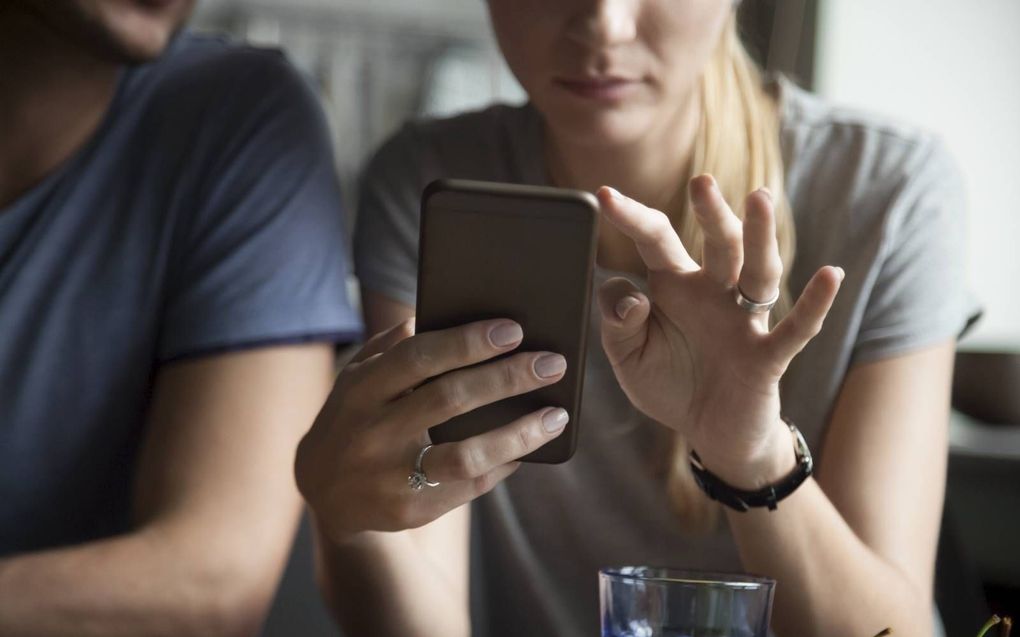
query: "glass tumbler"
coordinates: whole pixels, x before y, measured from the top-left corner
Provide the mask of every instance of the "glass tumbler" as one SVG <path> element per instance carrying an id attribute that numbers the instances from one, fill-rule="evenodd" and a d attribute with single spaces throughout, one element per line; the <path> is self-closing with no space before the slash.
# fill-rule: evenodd
<path id="1" fill-rule="evenodd" d="M 767 637 L 775 584 L 774 580 L 749 575 L 702 572 L 643 566 L 627 566 L 600 569 L 599 580 L 602 637 Z"/>

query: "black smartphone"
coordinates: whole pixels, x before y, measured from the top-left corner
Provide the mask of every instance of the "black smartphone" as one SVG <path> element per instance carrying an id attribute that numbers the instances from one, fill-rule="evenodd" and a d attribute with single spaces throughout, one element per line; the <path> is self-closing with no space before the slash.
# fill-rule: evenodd
<path id="1" fill-rule="evenodd" d="M 520 460 L 528 462 L 561 463 L 572 457 L 577 443 L 598 224 L 598 201 L 589 193 L 564 189 L 451 179 L 433 182 L 422 192 L 416 321 L 416 332 L 444 329 L 483 319 L 508 318 L 517 321 L 523 328 L 523 343 L 513 351 L 549 351 L 562 354 L 568 362 L 565 377 L 555 384 L 478 408 L 429 429 L 433 443 L 462 440 L 498 427 L 545 406 L 564 407 L 570 418 L 565 431 L 558 437 Z"/>

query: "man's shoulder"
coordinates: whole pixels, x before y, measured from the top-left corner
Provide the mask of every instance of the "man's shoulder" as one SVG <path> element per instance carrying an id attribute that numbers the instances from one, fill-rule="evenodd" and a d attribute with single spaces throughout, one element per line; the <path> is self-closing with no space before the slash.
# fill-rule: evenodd
<path id="1" fill-rule="evenodd" d="M 125 100 L 159 111 L 163 105 L 185 106 L 193 103 L 204 116 L 223 112 L 239 114 L 257 112 L 260 105 L 307 108 L 317 108 L 313 91 L 306 81 L 279 50 L 234 43 L 222 37 L 182 32 L 163 55 L 153 62 L 128 69 L 122 89 Z M 185 107 L 185 112 L 195 112 Z"/>
<path id="2" fill-rule="evenodd" d="M 234 42 L 223 36 L 197 34 L 186 31 L 178 35 L 161 57 L 151 64 L 156 76 L 161 79 L 173 78 L 178 76 L 189 77 L 197 81 L 233 83 L 250 79 L 254 75 L 262 73 L 278 74 L 289 77 L 297 74 L 279 49 L 267 48 Z"/>

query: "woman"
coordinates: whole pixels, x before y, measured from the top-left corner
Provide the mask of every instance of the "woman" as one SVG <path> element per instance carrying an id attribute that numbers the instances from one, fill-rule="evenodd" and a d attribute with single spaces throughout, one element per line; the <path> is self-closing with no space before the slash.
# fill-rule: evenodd
<path id="1" fill-rule="evenodd" d="M 897 635 L 932 635 L 933 570 L 945 475 L 947 416 L 955 339 L 974 312 L 962 285 L 960 180 L 943 150 L 928 137 L 832 107 L 786 83 L 766 84 L 737 41 L 733 4 L 717 0 L 489 0 L 491 17 L 502 51 L 531 100 L 524 108 L 496 107 L 456 118 L 408 125 L 381 150 L 367 169 L 356 238 L 357 261 L 369 330 L 384 330 L 340 376 L 335 392 L 298 451 L 297 478 L 317 517 L 322 540 L 323 583 L 344 627 L 353 635 L 468 635 L 472 628 L 489 635 L 594 635 L 597 630 L 596 571 L 607 564 L 650 564 L 756 572 L 778 579 L 772 628 L 780 635 L 868 636 L 889 625 Z M 604 213 L 599 236 L 599 299 L 586 375 L 584 424 L 576 457 L 562 466 L 528 466 L 508 482 L 518 457 L 562 432 L 564 413 L 553 405 L 482 437 L 428 449 L 421 472 L 440 486 L 414 491 L 406 483 L 431 426 L 472 408 L 559 380 L 564 360 L 553 353 L 528 352 L 465 369 L 518 346 L 520 327 L 503 320 L 413 336 L 418 199 L 425 184 L 440 176 L 554 185 L 596 191 Z M 816 472 L 776 506 L 740 512 L 709 500 L 691 478 L 690 450 L 718 480 L 743 491 L 788 483 L 801 465 L 783 415 L 800 429 L 818 459 Z M 765 308 L 781 292 L 770 326 Z"/>

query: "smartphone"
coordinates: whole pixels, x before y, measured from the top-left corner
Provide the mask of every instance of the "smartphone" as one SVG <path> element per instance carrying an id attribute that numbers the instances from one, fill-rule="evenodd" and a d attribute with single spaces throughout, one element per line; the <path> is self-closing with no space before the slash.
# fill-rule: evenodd
<path id="1" fill-rule="evenodd" d="M 565 189 L 450 179 L 429 183 L 422 195 L 418 274 L 416 331 L 439 330 L 491 318 L 510 318 L 523 326 L 523 343 L 511 352 L 548 351 L 562 354 L 567 360 L 566 374 L 558 383 L 475 409 L 429 429 L 433 443 L 463 440 L 506 424 L 545 406 L 566 408 L 570 419 L 563 434 L 520 460 L 528 462 L 561 463 L 572 457 L 577 443 L 599 213 L 597 200 L 589 193 Z"/>

